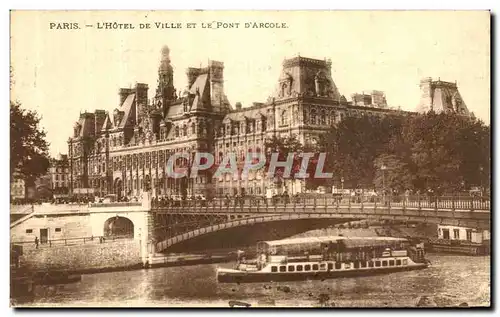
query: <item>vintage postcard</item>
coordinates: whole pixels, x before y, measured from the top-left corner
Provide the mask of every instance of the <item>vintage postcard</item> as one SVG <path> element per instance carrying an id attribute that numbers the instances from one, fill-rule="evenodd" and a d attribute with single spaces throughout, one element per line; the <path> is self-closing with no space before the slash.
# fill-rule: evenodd
<path id="1" fill-rule="evenodd" d="M 490 11 L 15 11 L 11 12 L 10 125 L 10 304 L 15 307 L 430 307 L 490 307 L 491 158 L 490 147 Z"/>

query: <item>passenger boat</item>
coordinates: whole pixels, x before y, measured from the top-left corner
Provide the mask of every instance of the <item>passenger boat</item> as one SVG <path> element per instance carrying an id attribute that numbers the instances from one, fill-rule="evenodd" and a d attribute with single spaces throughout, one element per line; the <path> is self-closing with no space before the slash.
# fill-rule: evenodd
<path id="1" fill-rule="evenodd" d="M 325 237 L 311 237 L 259 242 L 257 246 L 257 259 L 248 261 L 240 254 L 235 268 L 217 268 L 217 280 L 221 283 L 241 283 L 264 282 L 336 278 L 379 274 L 427 268 L 430 263 L 425 259 L 423 243 L 416 243 L 404 238 L 382 237 L 357 237 L 327 236 Z"/>

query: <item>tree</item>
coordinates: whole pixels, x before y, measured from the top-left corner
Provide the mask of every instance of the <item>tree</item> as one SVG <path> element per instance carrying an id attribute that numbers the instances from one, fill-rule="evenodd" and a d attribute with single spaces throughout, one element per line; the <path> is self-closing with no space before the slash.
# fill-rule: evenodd
<path id="1" fill-rule="evenodd" d="M 47 134 L 39 127 L 40 119 L 36 111 L 22 109 L 20 103 L 10 101 L 10 138 L 11 142 L 10 153 L 11 158 L 10 165 L 10 172 L 11 180 L 14 176 L 22 178 L 27 186 L 32 185 L 37 177 L 46 173 L 49 166 L 48 143 L 45 138 Z"/>
<path id="2" fill-rule="evenodd" d="M 400 145 L 396 137 L 400 133 L 403 121 L 403 117 L 394 115 L 380 118 L 375 116 L 347 116 L 337 125 L 332 127 L 320 140 L 320 145 L 321 151 L 325 151 L 328 157 L 327 164 L 327 169 L 332 170 L 339 180 L 343 178 L 348 188 L 369 188 L 373 186 L 376 170 L 374 163 L 375 159 L 381 154 L 385 154 L 399 150 Z"/>
<path id="3" fill-rule="evenodd" d="M 411 159 L 412 169 L 415 175 L 414 182 L 415 187 L 422 190 L 430 189 L 439 193 L 460 191 L 468 188 L 472 185 L 479 186 L 482 181 L 487 179 L 481 177 L 489 174 L 490 157 L 489 148 L 490 129 L 476 119 L 448 113 L 438 113 L 431 112 L 410 117 L 404 125 L 403 134 L 404 141 L 411 149 Z"/>
<path id="4" fill-rule="evenodd" d="M 301 165 L 301 158 L 299 154 L 302 152 L 303 146 L 300 142 L 295 135 L 284 137 L 278 137 L 274 135 L 272 138 L 268 138 L 265 143 L 265 149 L 266 161 L 265 168 L 266 172 L 269 171 L 269 167 L 271 159 L 273 153 L 277 153 L 278 157 L 278 161 L 286 161 L 289 154 L 294 154 L 293 158 L 292 169 L 290 175 L 290 179 L 295 179 L 295 175 L 299 172 Z M 285 185 L 285 179 L 284 175 L 285 167 L 279 167 L 275 169 L 274 178 L 278 186 Z"/>

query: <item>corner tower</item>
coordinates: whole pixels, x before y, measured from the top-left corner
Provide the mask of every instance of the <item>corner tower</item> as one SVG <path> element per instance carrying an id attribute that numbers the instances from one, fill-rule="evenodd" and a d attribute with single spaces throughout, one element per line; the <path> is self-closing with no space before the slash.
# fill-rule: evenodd
<path id="1" fill-rule="evenodd" d="M 459 92 L 457 84 L 455 83 L 438 80 L 434 81 L 429 77 L 421 80 L 420 83 L 421 96 L 419 104 L 417 107 L 417 112 L 424 113 L 432 110 L 433 111 L 438 113 L 442 112 L 453 113 L 466 116 L 470 116 L 470 113 Z"/>

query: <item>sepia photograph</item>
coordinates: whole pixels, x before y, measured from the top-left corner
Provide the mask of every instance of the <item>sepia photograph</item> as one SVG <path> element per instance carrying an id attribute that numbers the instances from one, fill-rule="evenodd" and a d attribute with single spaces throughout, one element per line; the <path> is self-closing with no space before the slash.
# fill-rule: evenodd
<path id="1" fill-rule="evenodd" d="M 255 308 L 267 307 L 376 308 L 491 308 L 491 55 L 491 11 L 34 11 L 11 10 L 10 21 L 10 307 L 186 307 Z"/>

